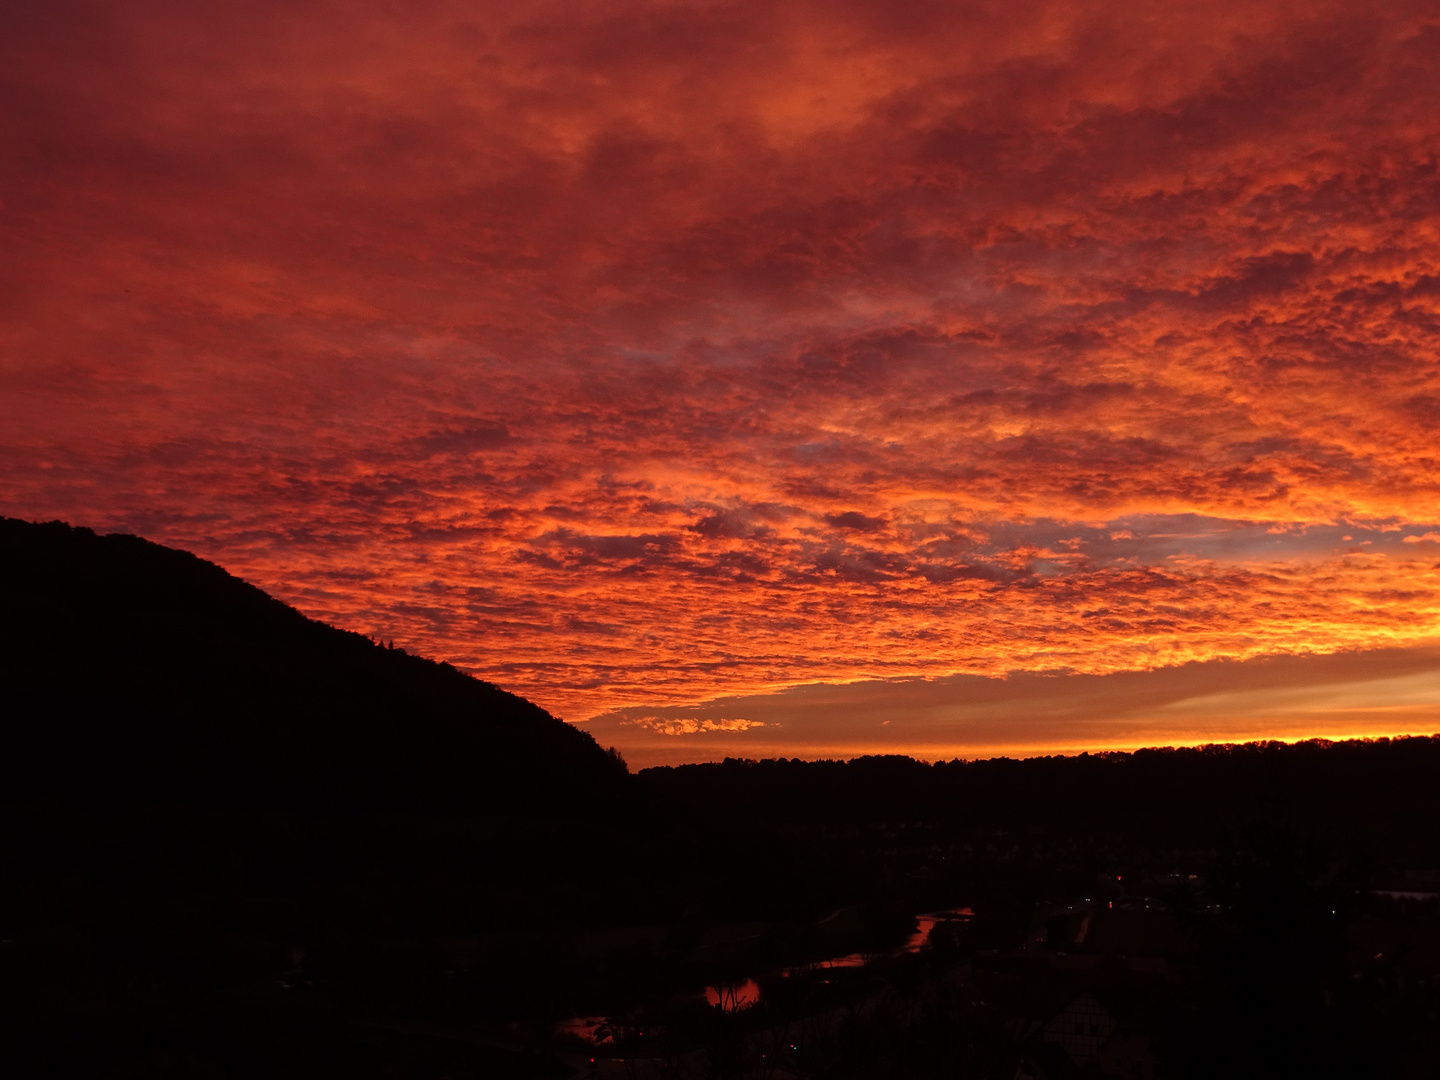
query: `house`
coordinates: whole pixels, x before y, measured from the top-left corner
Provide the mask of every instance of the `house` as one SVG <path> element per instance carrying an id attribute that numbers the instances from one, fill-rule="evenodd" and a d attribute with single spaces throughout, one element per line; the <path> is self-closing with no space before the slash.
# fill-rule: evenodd
<path id="1" fill-rule="evenodd" d="M 1088 991 L 1082 991 L 1043 1025 L 1041 1033 L 1042 1042 L 1060 1046 L 1076 1064 L 1084 1064 L 1095 1059 L 1102 1046 L 1112 1037 L 1118 1026 L 1116 1018 L 1095 995 Z"/>
<path id="2" fill-rule="evenodd" d="M 1104 1076 L 1126 1078 L 1130 1080 L 1153 1080 L 1157 1076 L 1158 1056 L 1153 1052 L 1151 1037 L 1142 1032 L 1132 1031 L 1120 1025 L 1100 1048 L 1095 1056 Z"/>
<path id="3" fill-rule="evenodd" d="M 1101 1075 L 1129 1080 L 1155 1080 L 1159 1062 L 1150 1033 L 1148 994 L 1134 985 L 1127 987 L 1094 988 L 1080 991 L 1044 1024 L 1039 1035 L 1043 1043 L 1062 1049 L 1068 1058 L 1088 1076 Z"/>

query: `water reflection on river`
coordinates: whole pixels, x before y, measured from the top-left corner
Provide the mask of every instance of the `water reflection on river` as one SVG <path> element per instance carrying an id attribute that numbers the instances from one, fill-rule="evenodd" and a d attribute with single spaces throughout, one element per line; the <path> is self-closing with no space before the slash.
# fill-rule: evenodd
<path id="1" fill-rule="evenodd" d="M 898 955 L 917 952 L 929 942 L 931 932 L 937 924 L 952 921 L 965 922 L 973 917 L 973 910 L 969 907 L 917 915 L 917 929 L 903 946 L 884 954 L 878 953 L 857 952 L 823 961 L 814 966 L 833 968 L 848 968 L 861 967 L 882 955 Z M 800 969 L 787 969 L 787 974 Z"/>
<path id="2" fill-rule="evenodd" d="M 917 915 L 917 929 L 902 946 L 887 953 L 852 953 L 801 966 L 783 969 L 782 976 L 824 968 L 860 968 L 883 955 L 895 956 L 917 952 L 929 943 L 931 934 L 936 925 L 949 922 L 967 922 L 974 916 L 971 907 L 964 907 Z M 707 1003 L 733 1013 L 757 1004 L 762 996 L 761 988 L 753 978 L 725 986 L 706 986 L 704 994 Z M 556 1026 L 557 1035 L 574 1037 L 591 1044 L 602 1045 L 612 1041 L 614 1034 L 606 1017 L 590 1016 L 559 1021 Z"/>
<path id="3" fill-rule="evenodd" d="M 611 1040 L 611 1034 L 606 1016 L 585 1016 L 565 1019 L 556 1022 L 556 1034 L 561 1037 L 570 1036 L 589 1043 L 601 1044 Z"/>
<path id="4" fill-rule="evenodd" d="M 728 1012 L 734 1012 L 758 1003 L 762 994 L 759 985 L 752 979 L 748 979 L 741 983 L 723 987 L 707 986 L 704 993 L 708 1003 L 721 1008 Z"/>

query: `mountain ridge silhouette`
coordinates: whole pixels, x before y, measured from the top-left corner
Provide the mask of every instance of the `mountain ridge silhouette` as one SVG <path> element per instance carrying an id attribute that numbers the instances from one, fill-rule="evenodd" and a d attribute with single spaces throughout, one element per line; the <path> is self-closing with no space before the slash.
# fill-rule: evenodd
<path id="1" fill-rule="evenodd" d="M 8 700 L 8 752 L 0 776 L 10 799 L 48 795 L 109 806 L 144 801 L 337 812 L 569 812 L 626 798 L 629 777 L 619 756 L 533 703 L 442 663 L 418 657 L 312 619 L 200 557 L 127 534 L 102 535 L 61 522 L 35 523 L 0 517 L 0 677 Z"/>

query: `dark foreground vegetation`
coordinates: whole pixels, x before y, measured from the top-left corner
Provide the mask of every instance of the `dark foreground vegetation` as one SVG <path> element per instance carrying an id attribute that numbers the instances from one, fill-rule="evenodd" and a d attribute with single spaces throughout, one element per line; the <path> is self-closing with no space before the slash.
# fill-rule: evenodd
<path id="1" fill-rule="evenodd" d="M 897 757 L 838 762 L 730 762 L 628 773 L 615 756 L 529 703 L 443 666 L 313 622 L 203 561 L 137 539 L 0 519 L 0 672 L 5 700 L 0 799 L 0 1064 L 7 1075 L 119 1077 L 510 1077 L 584 1075 L 702 1077 L 1426 1077 L 1440 1075 L 1436 1036 L 1440 973 L 1440 739 L 1239 747 L 928 765 Z M 914 942 L 917 913 L 944 911 L 927 938 Z"/>

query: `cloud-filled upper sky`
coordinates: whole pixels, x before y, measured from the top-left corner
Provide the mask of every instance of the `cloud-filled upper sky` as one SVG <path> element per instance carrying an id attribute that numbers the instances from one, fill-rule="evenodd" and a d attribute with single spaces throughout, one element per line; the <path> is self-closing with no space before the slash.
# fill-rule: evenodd
<path id="1" fill-rule="evenodd" d="M 1430 658 L 1440 623 L 1440 17 L 1433 3 L 793 2 L 669 3 L 0 2 L 0 513 L 135 532 L 200 553 L 317 616 L 456 663 L 575 720 L 666 706 L 678 738 L 698 747 L 709 734 L 685 702 L 788 700 L 798 686 L 857 682 L 895 692 L 1024 670 L 1106 674 L 1397 648 Z"/>

